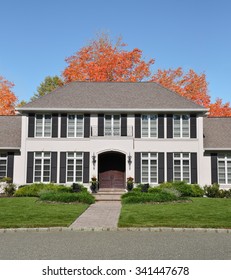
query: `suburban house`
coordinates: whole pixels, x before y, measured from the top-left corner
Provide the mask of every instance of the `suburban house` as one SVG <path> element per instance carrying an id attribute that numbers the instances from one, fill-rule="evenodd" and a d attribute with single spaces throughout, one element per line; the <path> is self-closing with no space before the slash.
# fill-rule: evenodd
<path id="1" fill-rule="evenodd" d="M 207 118 L 207 109 L 153 82 L 140 82 L 136 83 L 124 82 L 72 82 L 18 109 L 19 114 L 15 116 L 0 116 L 0 178 L 7 176 L 12 178 L 13 182 L 18 185 L 35 182 L 52 182 L 66 184 L 81 182 L 89 186 L 92 177 L 96 176 L 99 181 L 101 188 L 125 188 L 127 178 L 131 176 L 135 182 L 148 183 L 155 185 L 165 181 L 180 180 L 201 185 L 219 183 L 222 188 L 231 188 L 231 118 Z"/>

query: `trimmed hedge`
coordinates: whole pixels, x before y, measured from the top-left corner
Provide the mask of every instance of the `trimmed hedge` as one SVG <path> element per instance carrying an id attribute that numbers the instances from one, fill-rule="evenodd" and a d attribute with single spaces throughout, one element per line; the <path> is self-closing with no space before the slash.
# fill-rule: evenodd
<path id="1" fill-rule="evenodd" d="M 18 189 L 15 193 L 14 196 L 19 197 L 39 197 L 40 193 L 40 192 L 45 191 L 65 192 L 70 192 L 73 190 L 69 187 L 67 187 L 63 185 L 57 185 L 50 183 L 51 184 L 35 183 L 34 184 L 23 186 Z"/>
<path id="2" fill-rule="evenodd" d="M 160 189 L 161 188 L 153 188 L 153 191 L 149 191 L 148 193 L 139 191 L 138 190 L 126 193 L 127 194 L 122 195 L 122 203 L 126 204 L 139 203 L 145 203 L 160 202 L 164 202 L 180 200 L 182 198 L 180 198 L 173 193 Z"/>
<path id="3" fill-rule="evenodd" d="M 197 184 L 189 184 L 183 181 L 175 181 L 173 182 L 167 182 L 160 184 L 159 188 L 168 188 L 175 189 L 181 193 L 181 196 L 186 197 L 202 197 L 204 194 L 204 190 Z"/>
<path id="4" fill-rule="evenodd" d="M 78 202 L 80 203 L 93 204 L 95 201 L 95 199 L 90 193 L 86 192 L 71 193 L 65 192 L 55 192 L 50 191 L 41 193 L 40 198 L 40 200 L 45 201 L 59 202 L 66 203 Z"/>

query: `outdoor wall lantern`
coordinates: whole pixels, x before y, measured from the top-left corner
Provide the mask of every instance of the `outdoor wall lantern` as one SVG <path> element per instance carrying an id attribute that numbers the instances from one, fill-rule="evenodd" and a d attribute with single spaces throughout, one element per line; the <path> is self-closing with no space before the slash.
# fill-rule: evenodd
<path id="1" fill-rule="evenodd" d="M 92 160 L 94 170 L 95 169 L 96 159 L 95 153 L 93 153 Z"/>
<path id="2" fill-rule="evenodd" d="M 132 162 L 132 157 L 130 153 L 129 153 L 128 157 L 128 161 L 129 167 L 130 169 Z"/>

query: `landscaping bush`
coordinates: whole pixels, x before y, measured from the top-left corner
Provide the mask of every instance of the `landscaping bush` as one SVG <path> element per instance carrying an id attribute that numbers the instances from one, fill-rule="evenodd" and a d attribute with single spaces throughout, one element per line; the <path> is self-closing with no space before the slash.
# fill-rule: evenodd
<path id="1" fill-rule="evenodd" d="M 7 184 L 4 189 L 4 193 L 8 196 L 13 196 L 16 190 L 16 186 L 14 184 L 10 183 L 11 184 Z"/>
<path id="2" fill-rule="evenodd" d="M 20 188 L 15 192 L 14 196 L 21 197 L 25 197 L 23 196 L 30 197 L 38 197 L 40 192 L 46 190 L 54 191 L 59 192 L 71 192 L 71 188 L 63 185 L 57 185 L 50 183 L 51 184 L 35 183 L 30 185 L 24 186 Z"/>
<path id="3" fill-rule="evenodd" d="M 167 192 L 161 191 L 163 192 L 143 193 L 128 193 L 122 196 L 122 203 L 126 204 L 141 203 L 163 202 L 165 202 L 178 200 L 180 199 L 173 194 Z"/>
<path id="4" fill-rule="evenodd" d="M 147 182 L 146 184 L 141 185 L 141 192 L 147 193 L 150 186 Z"/>
<path id="5" fill-rule="evenodd" d="M 49 201 L 56 202 L 69 203 L 76 202 L 89 204 L 93 204 L 95 201 L 95 199 L 90 193 L 86 192 L 71 193 L 69 192 L 60 192 L 49 191 L 41 193 L 40 198 L 43 201 Z"/>
<path id="6" fill-rule="evenodd" d="M 204 187 L 205 195 L 208 197 L 215 198 L 219 198 L 220 196 L 219 185 L 215 183 L 216 184 L 208 185 L 210 186 L 205 185 Z"/>
<path id="7" fill-rule="evenodd" d="M 87 188 L 82 185 L 83 184 L 77 183 L 73 183 L 71 186 L 72 192 L 87 192 Z"/>
<path id="8" fill-rule="evenodd" d="M 176 181 L 172 182 L 167 182 L 160 184 L 160 187 L 166 189 L 170 188 L 171 189 L 175 189 L 181 193 L 181 196 L 186 197 L 201 197 L 204 195 L 204 191 L 199 185 L 195 184 L 189 184 L 183 181 Z"/>
<path id="9" fill-rule="evenodd" d="M 231 198 L 231 189 L 227 190 L 221 189 L 220 188 L 219 184 L 215 183 L 216 184 L 208 185 L 210 186 L 205 185 L 204 190 L 205 194 L 207 197 L 216 198 Z"/>

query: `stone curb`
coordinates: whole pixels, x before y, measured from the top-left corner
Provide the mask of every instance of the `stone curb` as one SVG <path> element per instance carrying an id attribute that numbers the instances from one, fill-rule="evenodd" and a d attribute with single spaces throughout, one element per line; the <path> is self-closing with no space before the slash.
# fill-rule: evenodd
<path id="1" fill-rule="evenodd" d="M 70 231 L 79 232 L 98 232 L 107 231 L 128 232 L 126 231 L 135 232 L 206 232 L 227 233 L 231 234 L 231 229 L 206 228 L 179 228 L 161 227 L 139 228 L 107 228 L 101 227 L 89 228 L 85 228 L 63 227 L 51 227 L 49 228 L 18 228 L 0 229 L 0 235 L 1 233 L 24 232 L 65 232 L 67 231 L 72 232 Z"/>

